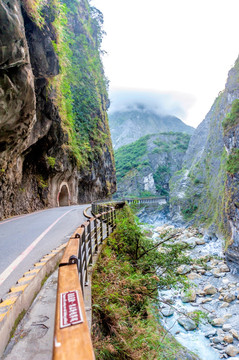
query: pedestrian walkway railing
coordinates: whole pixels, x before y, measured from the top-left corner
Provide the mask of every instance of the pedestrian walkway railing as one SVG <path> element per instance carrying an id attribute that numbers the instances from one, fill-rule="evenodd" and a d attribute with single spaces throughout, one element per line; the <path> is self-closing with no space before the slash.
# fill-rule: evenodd
<path id="1" fill-rule="evenodd" d="M 60 360 L 66 359 L 77 360 L 89 360 L 94 359 L 94 353 L 89 330 L 87 322 L 83 296 L 84 296 L 84 287 L 88 285 L 88 267 L 92 265 L 93 257 L 99 250 L 99 247 L 105 238 L 114 230 L 116 222 L 116 213 L 114 207 L 106 204 L 99 204 L 95 203 L 91 205 L 94 216 L 82 224 L 70 238 L 62 259 L 59 265 L 55 325 L 53 351 L 53 360 Z"/>

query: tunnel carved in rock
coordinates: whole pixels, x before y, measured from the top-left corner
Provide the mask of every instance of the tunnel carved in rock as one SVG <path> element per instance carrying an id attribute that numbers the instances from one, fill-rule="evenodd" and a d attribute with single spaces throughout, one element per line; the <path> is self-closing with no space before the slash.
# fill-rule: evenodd
<path id="1" fill-rule="evenodd" d="M 58 206 L 69 206 L 70 204 L 70 193 L 69 189 L 68 184 L 64 182 L 64 183 L 61 184 L 59 193 L 58 194 L 58 198 L 57 200 Z"/>

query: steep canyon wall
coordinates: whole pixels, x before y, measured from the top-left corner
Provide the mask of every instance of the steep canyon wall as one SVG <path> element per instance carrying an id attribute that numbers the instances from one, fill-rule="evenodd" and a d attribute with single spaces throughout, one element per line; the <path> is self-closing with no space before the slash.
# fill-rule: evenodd
<path id="1" fill-rule="evenodd" d="M 50 206 L 73 204 L 90 201 L 94 199 L 107 196 L 115 191 L 116 184 L 113 155 L 106 111 L 108 106 L 107 87 L 100 58 L 101 24 L 101 14 L 89 6 L 88 2 L 50 0 L 46 1 L 18 0 L 3 0 L 0 4 L 0 202 L 0 218 L 35 210 Z M 90 64 L 89 57 L 94 64 Z"/>
<path id="2" fill-rule="evenodd" d="M 223 235 L 225 239 L 225 246 L 228 256 L 234 260 L 239 261 L 239 228 L 238 207 L 239 191 L 238 174 L 239 168 L 234 167 L 234 171 L 230 171 L 230 166 L 231 158 L 236 161 L 237 151 L 239 145 L 238 140 L 238 134 L 239 126 L 237 120 L 226 129 L 224 124 L 228 114 L 231 111 L 233 103 L 239 98 L 239 59 L 237 59 L 234 67 L 230 70 L 224 91 L 219 94 L 213 105 L 203 121 L 198 127 L 191 138 L 182 169 L 174 175 L 170 182 L 170 206 L 173 219 L 178 222 L 187 222 L 205 226 L 209 228 L 211 232 L 217 232 Z"/>

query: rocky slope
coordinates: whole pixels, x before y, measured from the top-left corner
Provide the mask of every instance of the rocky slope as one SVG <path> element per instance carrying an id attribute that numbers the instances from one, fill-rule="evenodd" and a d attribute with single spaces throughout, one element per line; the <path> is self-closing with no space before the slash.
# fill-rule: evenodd
<path id="1" fill-rule="evenodd" d="M 146 135 L 135 142 L 124 146 L 115 151 L 117 182 L 117 196 L 121 197 L 133 195 L 134 196 L 148 196 L 153 195 L 164 196 L 168 196 L 169 188 L 169 180 L 173 173 L 180 169 L 190 137 L 188 134 L 170 132 L 168 133 L 162 133 L 151 135 Z"/>
<path id="2" fill-rule="evenodd" d="M 66 205 L 106 196 L 115 190 L 115 182 L 114 162 L 106 112 L 108 102 L 104 75 L 99 55 L 101 35 L 100 24 L 102 20 L 99 13 L 90 7 L 87 0 L 81 2 L 64 0 L 62 4 L 57 0 L 37 1 L 37 5 L 29 0 L 3 0 L 0 4 L 0 197 L 1 203 L 0 218 L 49 206 Z M 94 59 L 94 69 L 90 68 L 89 57 Z M 84 109 L 80 96 L 85 97 Z M 87 81 L 91 72 L 92 81 Z"/>
<path id="3" fill-rule="evenodd" d="M 229 73 L 226 85 L 225 90 L 221 92 L 204 120 L 195 131 L 190 141 L 183 166 L 180 172 L 175 174 L 171 180 L 170 190 L 171 192 L 171 212 L 175 221 L 181 221 L 185 220 L 203 224 L 208 227 L 211 225 L 212 232 L 219 231 L 225 235 L 226 243 L 226 247 L 229 246 L 227 253 L 232 259 L 239 261 L 239 255 L 238 198 L 238 175 L 239 167 L 236 166 L 238 158 L 238 120 L 237 122 L 238 115 L 233 114 L 235 118 L 234 121 L 228 121 L 225 127 L 225 121 L 231 114 L 232 105 L 239 96 L 239 59 L 237 59 L 235 65 Z"/>
<path id="4" fill-rule="evenodd" d="M 184 132 L 188 134 L 192 134 L 195 128 L 188 126 L 184 123 L 178 118 L 174 116 L 166 115 L 167 116 L 160 115 L 144 107 L 144 105 L 137 104 L 137 109 L 131 110 L 131 109 L 123 111 L 116 111 L 109 114 L 109 121 L 112 138 L 113 145 L 115 149 L 117 149 L 122 146 L 133 142 L 137 140 L 141 137 L 148 134 L 152 134 L 160 132 L 167 132 L 171 131 L 178 132 Z"/>

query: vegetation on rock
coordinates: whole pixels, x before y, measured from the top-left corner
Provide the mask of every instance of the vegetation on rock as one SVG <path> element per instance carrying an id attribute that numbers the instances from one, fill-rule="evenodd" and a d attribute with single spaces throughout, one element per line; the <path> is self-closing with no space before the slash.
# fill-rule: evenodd
<path id="1" fill-rule="evenodd" d="M 83 0 L 80 5 L 77 0 L 22 0 L 25 8 L 33 20 L 39 27 L 44 28 L 49 21 L 55 30 L 57 40 L 52 42 L 59 59 L 60 69 L 60 74 L 52 79 L 49 79 L 49 93 L 54 89 L 56 94 L 55 100 L 68 138 L 67 143 L 63 146 L 70 151 L 77 161 L 79 167 L 89 166 L 91 161 L 98 158 L 103 152 L 106 145 L 111 150 L 111 143 L 106 112 L 107 107 L 109 103 L 107 91 L 108 86 L 108 82 L 104 74 L 101 58 L 101 44 L 103 33 L 102 27 L 103 21 L 103 16 L 101 12 L 94 7 L 90 6 L 87 0 Z"/>
<path id="2" fill-rule="evenodd" d="M 239 172 L 239 149 L 235 148 L 234 148 L 230 154 L 229 154 L 226 165 L 226 169 L 229 174 L 234 175 L 234 174 Z"/>
<path id="3" fill-rule="evenodd" d="M 238 124 L 239 122 L 239 99 L 235 99 L 232 104 L 232 106 L 231 110 L 227 115 L 225 119 L 223 120 L 222 125 L 224 129 L 224 131 L 227 131 L 229 128 L 234 126 Z"/>
<path id="4" fill-rule="evenodd" d="M 118 182 L 118 192 L 122 196 L 129 195 L 142 196 L 145 194 L 152 196 L 153 195 L 168 196 L 169 192 L 169 188 L 168 184 L 170 178 L 175 171 L 179 170 L 183 160 L 184 155 L 188 146 L 190 135 L 182 133 L 167 132 L 157 134 L 147 135 L 132 143 L 121 147 L 115 151 L 116 170 L 116 174 Z"/>

